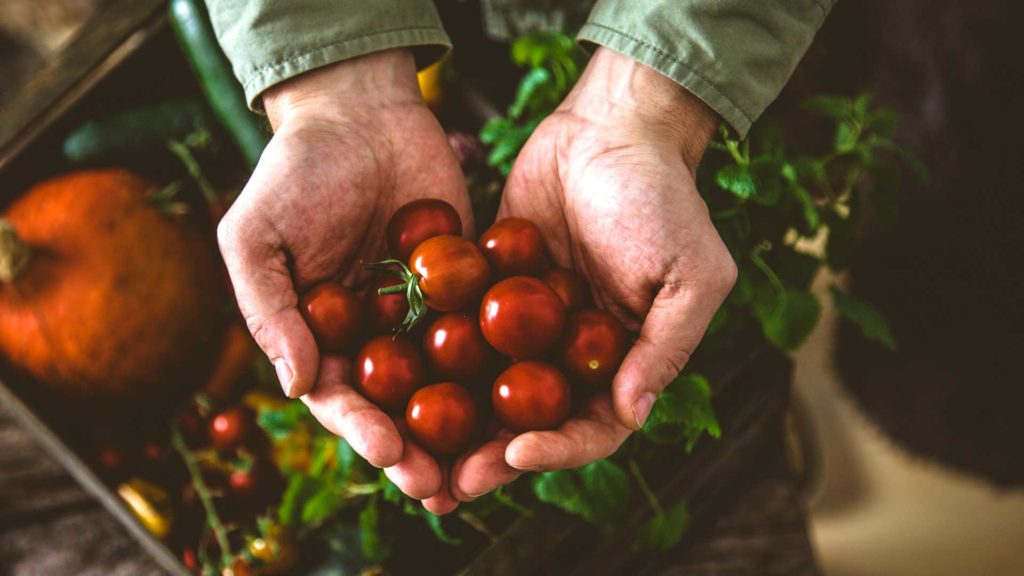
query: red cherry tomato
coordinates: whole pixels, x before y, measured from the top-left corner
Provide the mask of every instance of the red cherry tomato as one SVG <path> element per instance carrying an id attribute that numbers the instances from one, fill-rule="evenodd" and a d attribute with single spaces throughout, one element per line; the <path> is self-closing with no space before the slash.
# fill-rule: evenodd
<path id="1" fill-rule="evenodd" d="M 364 321 L 362 308 L 358 296 L 348 287 L 333 282 L 320 284 L 303 294 L 299 301 L 299 308 L 311 330 L 320 349 L 330 353 L 348 352 L 356 346 L 362 334 Z"/>
<path id="2" fill-rule="evenodd" d="M 571 398 L 569 385 L 564 375 L 553 366 L 547 363 L 535 361 L 523 361 L 513 365 L 496 378 L 492 391 L 492 403 L 496 416 L 510 429 L 515 432 L 552 429 L 560 425 L 566 418 L 569 411 Z"/>
<path id="3" fill-rule="evenodd" d="M 413 251 L 410 262 L 411 269 L 421 276 L 419 286 L 429 307 L 444 312 L 449 312 L 464 308 L 476 302 L 487 287 L 489 275 L 488 264 L 479 250 L 473 243 L 460 237 L 447 235 L 430 238 L 423 242 Z"/>
<path id="4" fill-rule="evenodd" d="M 375 278 L 368 287 L 364 296 L 364 302 L 367 328 L 374 334 L 390 334 L 400 327 L 409 311 L 408 301 L 404 293 L 380 295 L 379 289 L 402 283 L 399 278 L 388 275 L 382 275 Z"/>
<path id="5" fill-rule="evenodd" d="M 410 341 L 401 337 L 377 336 L 366 343 L 357 356 L 354 370 L 356 386 L 362 394 L 382 408 L 391 411 L 403 408 L 413 393 L 423 385 L 425 380 L 425 369 L 420 353 Z"/>
<path id="6" fill-rule="evenodd" d="M 210 422 L 208 431 L 211 443 L 218 450 L 225 452 L 232 451 L 248 443 L 257 432 L 257 426 L 253 414 L 246 408 L 242 406 L 233 406 L 217 414 Z"/>
<path id="7" fill-rule="evenodd" d="M 546 260 L 544 243 L 540 231 L 531 221 L 522 218 L 510 217 L 499 221 L 482 234 L 477 244 L 489 263 L 492 276 L 497 279 L 518 275 L 538 275 L 543 270 Z"/>
<path id="8" fill-rule="evenodd" d="M 586 309 L 571 315 L 567 322 L 561 345 L 561 356 L 562 366 L 568 376 L 594 388 L 607 388 L 611 383 L 629 348 L 629 337 L 625 328 L 615 316 L 603 310 L 595 309 Z"/>
<path id="9" fill-rule="evenodd" d="M 556 342 L 561 334 L 565 318 L 564 304 L 557 294 L 542 280 L 526 276 L 515 276 L 499 282 L 491 287 L 484 296 L 480 310 L 480 326 L 485 339 L 499 352 L 516 359 L 534 358 L 544 352 Z"/>
<path id="10" fill-rule="evenodd" d="M 443 235 L 461 236 L 463 228 L 458 212 L 448 203 L 439 199 L 420 199 L 408 203 L 397 210 L 389 220 L 386 233 L 389 253 L 393 257 L 406 263 L 415 248 L 424 241 L 432 237 Z"/>
<path id="11" fill-rule="evenodd" d="M 497 354 L 484 339 L 476 316 L 464 313 L 449 313 L 440 317 L 430 325 L 423 337 L 423 348 L 427 363 L 432 373 L 443 379 L 450 379 L 467 384 L 486 373 L 495 363 Z"/>
<path id="12" fill-rule="evenodd" d="M 284 488 L 284 481 L 280 473 L 270 461 L 260 459 L 253 462 L 250 468 L 246 470 L 237 470 L 231 473 L 228 479 L 228 488 L 233 499 L 243 512 L 256 512 L 276 502 L 279 498 Z"/>
<path id="13" fill-rule="evenodd" d="M 424 387 L 416 392 L 409 402 L 406 413 L 406 421 L 413 439 L 426 450 L 437 456 L 451 456 L 461 452 L 478 437 L 480 430 L 480 420 L 477 407 L 470 393 L 463 387 L 448 381 Z"/>
<path id="14" fill-rule="evenodd" d="M 198 572 L 199 566 L 198 558 L 194 549 L 186 546 L 182 551 L 182 563 L 186 568 L 188 570 L 193 573 Z"/>
<path id="15" fill-rule="evenodd" d="M 568 314 L 589 306 L 591 302 L 591 296 L 589 288 L 586 283 L 579 274 L 572 270 L 560 267 L 551 267 L 542 274 L 542 279 L 549 284 L 562 300 Z"/>

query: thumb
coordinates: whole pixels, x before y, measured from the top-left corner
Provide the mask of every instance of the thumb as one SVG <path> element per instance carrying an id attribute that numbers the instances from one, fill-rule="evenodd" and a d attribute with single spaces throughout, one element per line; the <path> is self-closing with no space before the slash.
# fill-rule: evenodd
<path id="1" fill-rule="evenodd" d="M 229 212 L 218 227 L 218 242 L 233 285 L 240 310 L 255 340 L 273 364 L 285 395 L 294 398 L 302 396 L 311 390 L 316 381 L 319 362 L 319 355 L 313 335 L 297 307 L 298 299 L 287 263 L 287 257 L 280 238 L 276 231 L 257 215 Z"/>
<path id="2" fill-rule="evenodd" d="M 638 339 L 625 358 L 613 382 L 612 397 L 616 417 L 622 425 L 638 431 L 645 422 L 658 395 L 682 370 L 700 341 L 711 319 L 731 288 L 735 275 L 725 273 L 719 285 L 707 288 L 692 284 L 674 282 L 662 285 L 644 322 Z"/>

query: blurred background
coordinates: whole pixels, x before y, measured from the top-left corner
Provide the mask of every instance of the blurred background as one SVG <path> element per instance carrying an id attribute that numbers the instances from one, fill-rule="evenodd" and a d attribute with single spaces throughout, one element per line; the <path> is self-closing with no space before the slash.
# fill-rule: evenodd
<path id="1" fill-rule="evenodd" d="M 1024 156 L 1020 133 L 1024 84 L 1014 3 L 995 0 L 964 2 L 863 0 L 839 2 L 781 99 L 779 107 L 807 92 L 873 93 L 877 101 L 900 112 L 899 138 L 930 169 L 930 180 L 920 185 L 908 179 L 898 228 L 870 235 L 845 278 L 819 278 L 814 285 L 822 295 L 838 279 L 878 306 L 891 321 L 901 348 L 896 355 L 865 343 L 827 307 L 820 327 L 797 353 L 791 433 L 805 464 L 804 492 L 812 544 L 826 576 L 1024 575 L 1024 391 L 1024 378 L 1017 363 L 1024 357 Z M 0 112 L 103 2 L 99 0 L 4 0 L 0 5 Z"/>

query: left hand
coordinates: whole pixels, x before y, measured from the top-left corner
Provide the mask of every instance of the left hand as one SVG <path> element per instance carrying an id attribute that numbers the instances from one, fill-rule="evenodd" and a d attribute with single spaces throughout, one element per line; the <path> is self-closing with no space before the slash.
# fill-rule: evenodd
<path id="1" fill-rule="evenodd" d="M 457 500 L 469 501 L 517 478 L 523 471 L 547 471 L 581 466 L 611 455 L 628 436 L 643 425 L 659 392 L 681 371 L 701 339 L 708 324 L 735 282 L 737 268 L 715 228 L 695 186 L 695 169 L 719 120 L 709 108 L 679 85 L 659 73 L 611 50 L 599 47 L 579 82 L 557 111 L 539 126 L 519 155 L 506 186 L 499 217 L 520 216 L 536 223 L 545 237 L 550 256 L 559 265 L 576 269 L 590 284 L 596 304 L 614 314 L 639 336 L 614 379 L 611 392 L 593 395 L 560 429 L 515 435 L 506 432 L 457 460 L 450 471 L 450 491 Z"/>

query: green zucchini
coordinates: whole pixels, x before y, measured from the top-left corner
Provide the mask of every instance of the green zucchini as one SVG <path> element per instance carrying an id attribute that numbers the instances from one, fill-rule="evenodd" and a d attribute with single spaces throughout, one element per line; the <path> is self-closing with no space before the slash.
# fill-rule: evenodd
<path id="1" fill-rule="evenodd" d="M 214 121 L 204 102 L 196 98 L 167 101 L 156 105 L 133 109 L 110 116 L 86 122 L 70 133 L 63 143 L 63 155 L 72 162 L 87 162 L 129 156 L 155 149 L 164 149 L 168 140 L 181 140 L 201 130 L 209 130 Z"/>
<path id="2" fill-rule="evenodd" d="M 250 167 L 254 167 L 271 136 L 254 113 L 249 110 L 242 88 L 234 76 L 229 62 L 218 44 L 207 12 L 202 0 L 171 0 L 169 7 L 169 17 L 178 40 L 198 80 L 211 107 L 239 148 Z"/>

